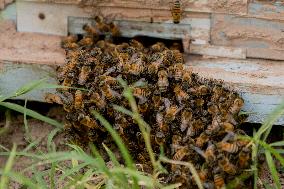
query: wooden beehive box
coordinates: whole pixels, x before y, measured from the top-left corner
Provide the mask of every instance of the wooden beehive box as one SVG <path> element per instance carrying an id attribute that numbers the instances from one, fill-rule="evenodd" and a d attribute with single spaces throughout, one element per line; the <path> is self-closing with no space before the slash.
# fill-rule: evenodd
<path id="1" fill-rule="evenodd" d="M 207 77 L 224 80 L 226 84 L 241 92 L 246 102 L 244 110 L 254 113 L 249 116 L 249 122 L 261 122 L 281 102 L 284 96 L 284 0 L 278 0 L 273 1 L 265 0 L 260 1 L 254 0 L 181 0 L 182 10 L 182 18 L 180 24 L 173 24 L 170 10 L 173 1 L 167 0 L 85 0 L 83 7 L 81 1 L 71 0 L 20 0 L 6 8 L 11 16 L 14 9 L 16 16 L 5 17 L 15 19 L 18 32 L 33 32 L 24 35 L 35 35 L 39 38 L 42 37 L 43 41 L 35 42 L 44 49 L 50 45 L 47 41 L 51 39 L 58 45 L 46 50 L 34 50 L 35 57 L 31 58 L 25 58 L 14 53 L 8 53 L 0 55 L 4 69 L 12 66 L 14 72 L 20 69 L 19 76 L 23 74 L 29 75 L 25 80 L 29 80 L 31 76 L 40 77 L 48 75 L 54 83 L 54 78 L 49 74 L 54 74 L 54 63 L 61 65 L 64 61 L 64 52 L 59 47 L 60 37 L 72 33 L 82 34 L 82 24 L 93 22 L 92 17 L 98 14 L 113 20 L 120 26 L 123 36 L 130 37 L 140 35 L 166 39 L 178 39 L 182 40 L 186 56 L 187 64 L 201 75 Z M 8 71 L 4 71 L 0 77 L 0 82 L 4 80 L 8 83 L 10 75 Z M 42 101 L 44 93 L 37 93 L 30 99 Z M 284 118 L 278 119 L 278 124 L 284 124 Z M 11 62 L 23 62 L 16 66 Z M 53 57 L 46 53 L 53 53 Z M 19 48 L 18 54 L 23 51 Z M 43 62 L 44 66 L 38 66 Z M 9 89 L 10 84 L 6 84 Z M 23 39 L 19 36 L 18 40 Z M 24 78 L 19 80 L 23 82 Z M 43 74 L 50 70 L 47 74 Z"/>

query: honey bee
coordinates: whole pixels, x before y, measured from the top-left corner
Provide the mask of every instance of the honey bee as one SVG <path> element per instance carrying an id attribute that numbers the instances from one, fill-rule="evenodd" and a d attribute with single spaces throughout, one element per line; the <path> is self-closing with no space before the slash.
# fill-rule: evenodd
<path id="1" fill-rule="evenodd" d="M 220 150 L 225 151 L 231 153 L 237 153 L 239 149 L 238 145 L 235 143 L 233 143 L 221 142 L 217 144 L 217 146 Z"/>
<path id="2" fill-rule="evenodd" d="M 189 98 L 189 96 L 185 91 L 184 92 L 178 84 L 174 89 L 174 92 L 178 102 L 181 104 L 182 104 L 182 101 L 190 99 Z"/>
<path id="3" fill-rule="evenodd" d="M 164 107 L 161 107 L 162 101 L 162 97 L 159 95 L 153 94 L 152 98 L 152 102 L 154 106 L 155 111 L 156 110 L 160 110 Z"/>
<path id="4" fill-rule="evenodd" d="M 180 23 L 182 11 L 181 8 L 181 2 L 178 0 L 176 0 L 173 4 L 172 9 L 171 7 L 171 12 L 173 20 L 173 23 L 176 24 Z"/>
<path id="5" fill-rule="evenodd" d="M 106 106 L 107 105 L 105 101 L 104 96 L 101 97 L 99 94 L 100 93 L 94 92 L 96 93 L 93 93 L 90 99 L 91 99 L 91 102 L 94 102 L 99 109 L 104 109 Z"/>
<path id="6" fill-rule="evenodd" d="M 137 87 L 133 88 L 133 96 L 137 97 L 139 100 L 139 104 L 142 104 L 146 102 L 147 101 L 147 97 L 150 93 L 150 91 L 145 88 L 142 88 Z"/>
<path id="7" fill-rule="evenodd" d="M 161 52 L 166 48 L 165 44 L 161 42 L 158 42 L 156 43 L 150 47 L 150 50 L 153 52 Z"/>
<path id="8" fill-rule="evenodd" d="M 76 35 L 70 35 L 65 37 L 61 40 L 62 42 L 63 43 L 76 43 L 78 39 L 78 36 Z"/>
<path id="9" fill-rule="evenodd" d="M 209 136 L 204 132 L 203 132 L 196 138 L 196 142 L 195 142 L 197 147 L 201 147 L 200 148 L 204 146 L 204 144 L 208 142 L 209 138 Z"/>
<path id="10" fill-rule="evenodd" d="M 189 150 L 188 152 L 188 148 L 184 147 L 180 148 L 182 149 L 177 150 L 177 151 L 173 156 L 173 160 L 180 161 L 184 159 L 188 154 Z"/>
<path id="11" fill-rule="evenodd" d="M 225 187 L 225 181 L 222 175 L 219 170 L 217 172 L 216 169 L 217 171 L 216 167 L 213 171 L 214 177 L 213 176 L 214 182 L 214 184 L 216 189 L 220 189 L 224 187 Z"/>
<path id="12" fill-rule="evenodd" d="M 75 109 L 82 109 L 84 105 L 83 102 L 83 94 L 81 90 L 76 90 L 75 95 L 74 101 L 74 105 Z"/>
<path id="13" fill-rule="evenodd" d="M 88 116 L 82 116 L 84 117 L 80 119 L 80 123 L 85 126 L 91 129 L 91 128 L 95 128 L 100 130 L 104 132 L 105 130 L 104 128 L 99 125 L 96 121 Z"/>
<path id="14" fill-rule="evenodd" d="M 232 132 L 234 129 L 234 125 L 228 122 L 224 122 L 222 125 L 222 129 L 226 132 L 229 133 L 227 132 Z"/>
<path id="15" fill-rule="evenodd" d="M 165 118 L 168 121 L 174 121 L 176 118 L 176 116 L 178 113 L 182 108 L 179 108 L 175 105 L 171 105 L 169 99 L 165 98 L 164 101 L 166 109 Z"/>
<path id="16" fill-rule="evenodd" d="M 208 87 L 204 85 L 200 85 L 197 90 L 197 94 L 200 96 L 203 96 L 207 94 L 208 92 Z"/>
<path id="17" fill-rule="evenodd" d="M 155 142 L 159 145 L 163 145 L 164 144 L 166 140 L 165 135 L 163 132 L 159 131 L 157 131 L 155 135 Z"/>
<path id="18" fill-rule="evenodd" d="M 77 43 L 73 42 L 68 42 L 70 43 L 61 43 L 61 47 L 68 50 L 73 50 L 79 48 L 79 45 Z"/>
<path id="19" fill-rule="evenodd" d="M 47 93 L 45 96 L 45 101 L 48 103 L 50 103 L 63 104 L 61 97 L 58 95 L 50 93 Z"/>
<path id="20" fill-rule="evenodd" d="M 229 112 L 230 112 L 234 115 L 238 113 L 241 109 L 244 103 L 243 99 L 239 98 L 236 98 L 233 103 L 233 105 L 229 108 Z"/>
<path id="21" fill-rule="evenodd" d="M 176 64 L 182 64 L 183 66 L 184 61 L 183 54 L 178 50 L 174 50 L 173 49 L 174 57 Z"/>
<path id="22" fill-rule="evenodd" d="M 214 162 L 216 160 L 215 151 L 215 146 L 210 140 L 208 143 L 208 147 L 206 149 L 204 154 L 205 156 L 206 161 L 209 162 Z"/>
<path id="23" fill-rule="evenodd" d="M 161 58 L 151 63 L 148 67 L 148 73 L 151 74 L 156 74 L 159 70 L 160 66 L 162 65 L 163 59 L 164 58 Z"/>
<path id="24" fill-rule="evenodd" d="M 182 76 L 182 86 L 183 86 L 187 88 L 191 85 L 192 81 L 192 76 L 191 78 L 192 74 L 191 71 L 187 70 L 185 70 Z"/>
<path id="25" fill-rule="evenodd" d="M 198 171 L 198 175 L 202 183 L 203 183 L 207 180 L 208 174 L 208 169 L 202 169 Z"/>
<path id="26" fill-rule="evenodd" d="M 187 136 L 192 136 L 190 137 L 198 135 L 200 132 L 204 127 L 204 125 L 201 119 L 197 119 L 199 120 L 194 120 L 192 124 L 190 126 L 187 131 Z"/>
<path id="27" fill-rule="evenodd" d="M 172 136 L 171 151 L 173 155 L 177 150 L 181 148 L 182 138 L 180 135 L 174 135 Z"/>
<path id="28" fill-rule="evenodd" d="M 69 113 L 69 111 L 70 113 L 73 107 L 74 98 L 72 94 L 73 93 L 68 92 L 64 92 L 62 97 L 63 107 L 64 110 Z"/>
<path id="29" fill-rule="evenodd" d="M 103 84 L 102 89 L 101 87 L 102 93 L 106 98 L 107 100 L 112 101 L 116 98 L 118 97 L 119 99 L 121 96 L 121 95 L 115 91 L 111 89 L 109 85 Z"/>
<path id="30" fill-rule="evenodd" d="M 240 167 L 240 168 L 244 169 L 242 168 L 247 168 L 249 163 L 250 157 L 250 149 L 246 147 L 243 147 L 238 156 L 238 164 Z"/>
<path id="31" fill-rule="evenodd" d="M 120 31 L 118 27 L 117 27 L 112 21 L 109 25 L 112 36 L 115 37 L 120 36 Z"/>
<path id="32" fill-rule="evenodd" d="M 221 130 L 221 126 L 222 122 L 221 117 L 217 115 L 218 116 L 215 116 L 213 117 L 211 125 L 209 125 L 205 131 L 208 135 L 210 135 L 219 134 L 217 133 Z"/>
<path id="33" fill-rule="evenodd" d="M 236 168 L 236 166 L 231 163 L 230 162 L 228 158 L 223 155 L 225 154 L 219 154 L 217 158 L 218 158 L 218 164 L 220 168 L 222 168 L 223 171 L 231 175 L 235 175 L 237 171 Z"/>
<path id="34" fill-rule="evenodd" d="M 183 133 L 189 126 L 192 119 L 193 113 L 192 115 L 192 111 L 186 110 L 182 112 L 181 117 L 181 124 L 180 128 Z"/>
<path id="35" fill-rule="evenodd" d="M 131 74 L 135 75 L 139 75 L 143 73 L 145 68 L 143 64 L 138 63 L 136 64 L 134 63 L 129 65 L 131 66 L 128 68 L 128 72 Z"/>
<path id="36" fill-rule="evenodd" d="M 129 42 L 131 46 L 138 50 L 138 51 L 142 51 L 144 48 L 143 44 L 138 41 L 134 39 L 131 39 L 133 40 L 129 40 L 131 41 Z"/>
<path id="37" fill-rule="evenodd" d="M 96 25 L 95 25 L 98 30 L 102 32 L 109 32 L 110 30 L 109 24 L 108 26 L 107 24 L 103 22 L 103 18 L 102 18 L 99 16 L 95 16 L 94 19 L 96 21 Z"/>
<path id="38" fill-rule="evenodd" d="M 202 107 L 203 106 L 205 102 L 204 99 L 200 98 L 196 99 L 195 102 L 197 107 Z"/>
<path id="39" fill-rule="evenodd" d="M 93 45 L 93 38 L 88 36 L 84 36 L 78 43 L 78 45 L 86 47 L 89 47 Z"/>
<path id="40" fill-rule="evenodd" d="M 148 110 L 149 107 L 147 103 L 143 103 L 145 104 L 138 104 L 138 110 L 140 114 L 145 114 Z"/>
<path id="41" fill-rule="evenodd" d="M 79 85 L 84 85 L 86 82 L 91 72 L 91 70 L 90 66 L 83 66 L 79 75 L 78 82 Z"/>
<path id="42" fill-rule="evenodd" d="M 156 121 L 160 130 L 164 132 L 168 132 L 169 131 L 169 127 L 168 124 L 165 123 L 163 117 L 164 116 L 160 113 L 157 113 L 156 116 Z"/>
<path id="43" fill-rule="evenodd" d="M 99 33 L 98 33 L 96 28 L 92 26 L 88 25 L 90 24 L 84 24 L 82 29 L 88 33 L 93 39 L 95 42 L 98 41 L 99 37 Z"/>
<path id="44" fill-rule="evenodd" d="M 184 69 L 184 65 L 182 63 L 178 63 L 174 65 L 173 70 L 173 76 L 175 80 L 181 80 L 183 76 Z"/>
<path id="45" fill-rule="evenodd" d="M 219 107 L 217 105 L 213 104 L 211 105 L 209 105 L 208 109 L 208 113 L 212 114 L 213 116 L 217 114 L 218 114 L 219 110 Z"/>
<path id="46" fill-rule="evenodd" d="M 157 84 L 159 88 L 160 91 L 162 92 L 166 92 L 167 89 L 169 85 L 168 76 L 167 72 L 164 70 L 162 70 L 158 72 L 158 80 Z"/>
<path id="47" fill-rule="evenodd" d="M 71 86 L 73 82 L 73 81 L 72 77 L 67 77 L 69 76 L 65 77 L 65 79 L 63 81 L 62 85 L 65 86 L 65 87 L 60 90 L 67 91 L 70 89 L 67 87 L 71 87 Z"/>

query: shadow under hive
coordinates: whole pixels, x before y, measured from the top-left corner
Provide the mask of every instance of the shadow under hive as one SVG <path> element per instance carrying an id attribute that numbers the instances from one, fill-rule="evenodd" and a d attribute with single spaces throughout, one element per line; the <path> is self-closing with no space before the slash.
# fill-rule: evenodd
<path id="1" fill-rule="evenodd" d="M 88 90 L 78 90 L 71 88 L 66 88 L 59 90 L 62 102 L 67 115 L 66 130 L 71 140 L 83 143 L 93 142 L 97 145 L 104 143 L 115 151 L 115 145 L 110 136 L 99 122 L 91 114 L 92 110 L 96 110 L 108 120 L 124 141 L 138 164 L 151 168 L 141 132 L 132 118 L 113 109 L 113 103 L 129 109 L 128 101 L 122 96 L 123 88 L 117 81 L 117 77 L 120 77 L 130 85 L 138 105 L 138 109 L 143 118 L 151 126 L 151 142 L 155 153 L 160 155 L 160 147 L 163 146 L 165 155 L 172 159 L 182 161 L 190 161 L 196 168 L 205 188 L 220 188 L 231 181 L 249 167 L 251 150 L 247 145 L 247 141 L 239 139 L 236 135 L 246 135 L 243 131 L 237 128 L 243 117 L 238 115 L 244 101 L 238 94 L 222 86 L 222 82 L 200 78 L 184 65 L 183 55 L 178 49 L 177 43 L 168 48 L 160 42 L 145 48 L 142 43 L 133 39 L 126 43 L 115 44 L 111 42 L 112 36 L 119 36 L 119 29 L 112 23 L 105 23 L 102 18 L 96 16 L 96 26 L 85 25 L 83 29 L 87 32 L 80 41 L 76 36 L 68 36 L 62 42 L 62 47 L 66 49 L 67 57 L 67 63 L 59 69 L 58 80 L 60 84 L 68 87 L 83 88 Z M 165 166 L 170 173 L 164 176 L 163 181 L 167 183 L 181 182 L 183 188 L 197 187 L 188 168 L 176 165 Z M 105 38 L 101 39 L 101 34 L 105 34 Z M 243 187 L 241 182 L 238 187 Z"/>

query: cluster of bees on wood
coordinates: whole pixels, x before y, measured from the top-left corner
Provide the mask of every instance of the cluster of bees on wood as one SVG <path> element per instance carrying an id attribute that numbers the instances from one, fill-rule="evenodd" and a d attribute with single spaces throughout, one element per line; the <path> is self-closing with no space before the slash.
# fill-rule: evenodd
<path id="1" fill-rule="evenodd" d="M 177 43 L 168 48 L 164 43 L 159 42 L 147 47 L 137 40 L 133 39 L 119 44 L 113 44 L 110 36 L 119 36 L 120 32 L 116 25 L 112 23 L 106 23 L 101 17 L 95 17 L 96 25 L 84 25 L 82 29 L 87 32 L 79 41 L 77 36 L 71 35 L 62 40 L 62 46 L 66 51 L 66 64 L 60 67 L 58 71 L 58 82 L 66 88 L 58 89 L 61 98 L 55 101 L 61 101 L 66 112 L 66 131 L 70 139 L 82 143 L 94 142 L 98 146 L 103 143 L 115 151 L 116 147 L 110 135 L 91 112 L 96 110 L 109 121 L 122 139 L 137 163 L 142 166 L 142 170 L 152 170 L 141 132 L 135 121 L 129 116 L 115 110 L 113 104 L 130 109 L 127 99 L 122 96 L 123 88 L 116 79 L 119 77 L 126 81 L 131 89 L 137 102 L 138 110 L 142 117 L 151 127 L 150 137 L 153 150 L 158 156 L 162 147 L 164 155 L 173 160 L 190 162 L 194 165 L 205 189 L 222 188 L 245 170 L 249 168 L 251 159 L 251 149 L 248 141 L 239 138 L 238 135 L 245 135 L 244 131 L 238 128 L 239 123 L 243 119 L 238 115 L 245 101 L 235 92 L 224 87 L 221 81 L 206 79 L 200 77 L 184 65 L 183 55 L 178 48 Z M 165 174 L 161 180 L 166 183 L 182 183 L 182 188 L 193 188 L 197 187 L 188 167 L 174 164 L 165 165 L 170 174 Z M 104 39 L 99 35 L 105 34 Z"/>

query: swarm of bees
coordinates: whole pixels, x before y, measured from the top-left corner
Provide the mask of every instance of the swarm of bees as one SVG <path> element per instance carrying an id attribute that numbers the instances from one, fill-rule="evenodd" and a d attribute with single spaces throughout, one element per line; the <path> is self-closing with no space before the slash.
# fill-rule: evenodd
<path id="1" fill-rule="evenodd" d="M 128 83 L 138 104 L 138 110 L 142 117 L 151 127 L 150 137 L 154 152 L 158 155 L 162 146 L 165 155 L 174 160 L 194 163 L 204 187 L 209 189 L 222 188 L 250 166 L 251 157 L 251 150 L 247 141 L 237 136 L 246 134 L 238 126 L 241 119 L 239 113 L 244 103 L 243 99 L 235 92 L 223 87 L 222 82 L 201 78 L 184 65 L 183 53 L 174 48 L 169 48 L 164 44 L 160 42 L 146 48 L 141 42 L 133 39 L 126 43 L 114 44 L 108 39 L 102 38 L 101 33 L 108 32 L 115 36 L 119 34 L 119 30 L 113 23 L 107 24 L 100 18 L 96 18 L 96 26 L 86 25 L 82 28 L 87 32 L 80 41 L 76 36 L 69 36 L 61 42 L 67 53 L 66 64 L 59 69 L 58 80 L 65 88 L 59 90 L 67 121 L 66 130 L 70 138 L 81 143 L 93 142 L 97 145 L 104 143 L 115 151 L 116 147 L 109 134 L 91 112 L 95 110 L 105 117 L 122 138 L 138 164 L 145 167 L 149 170 L 150 163 L 141 133 L 137 124 L 131 117 L 114 109 L 114 104 L 130 109 L 127 99 L 122 96 L 123 88 L 116 78 L 121 78 Z M 182 183 L 182 188 L 193 188 L 197 187 L 188 167 L 173 164 L 164 166 L 168 169 L 169 174 L 162 177 L 165 183 Z M 240 182 L 238 187 L 241 188 L 244 183 Z"/>

